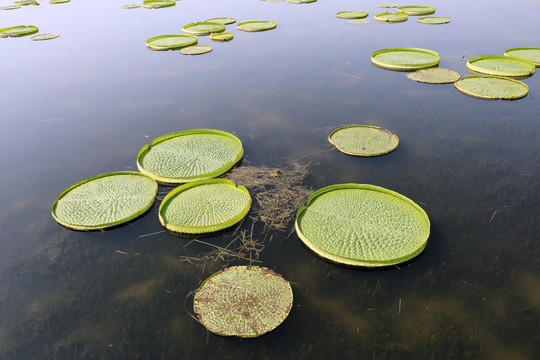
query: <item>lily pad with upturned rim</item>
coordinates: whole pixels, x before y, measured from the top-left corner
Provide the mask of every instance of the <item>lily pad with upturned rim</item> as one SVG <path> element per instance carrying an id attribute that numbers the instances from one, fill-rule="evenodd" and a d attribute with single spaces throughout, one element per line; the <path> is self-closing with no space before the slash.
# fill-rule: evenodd
<path id="1" fill-rule="evenodd" d="M 359 19 L 366 18 L 369 14 L 368 12 L 362 11 L 344 11 L 336 13 L 336 17 L 344 19 Z"/>
<path id="2" fill-rule="evenodd" d="M 468 70 L 482 74 L 511 77 L 526 77 L 534 74 L 536 70 L 534 63 L 527 60 L 522 59 L 509 56 L 499 55 L 486 55 L 469 59 L 466 65 Z"/>
<path id="3" fill-rule="evenodd" d="M 237 336 L 243 338 L 251 338 L 260 336 L 273 330 L 277 327 L 286 319 L 290 312 L 293 304 L 293 293 L 289 282 L 280 275 L 269 269 L 255 266 L 237 266 L 225 269 L 214 274 L 204 281 L 194 295 L 194 311 L 198 316 L 200 321 L 209 331 L 222 336 Z"/>
<path id="4" fill-rule="evenodd" d="M 233 39 L 234 37 L 234 35 L 232 33 L 228 32 L 221 32 L 223 33 L 219 33 L 211 34 L 210 37 L 211 40 L 221 42 L 227 42 Z"/>
<path id="5" fill-rule="evenodd" d="M 445 24 L 450 22 L 450 19 L 446 17 L 443 17 L 432 16 L 428 17 L 422 17 L 417 19 L 417 20 L 419 23 L 430 24 L 436 24 L 434 25 L 441 24 Z"/>
<path id="6" fill-rule="evenodd" d="M 34 0 L 25 0 L 21 1 L 17 1 L 13 3 L 16 5 L 23 6 L 36 5 L 40 5 Z"/>
<path id="7" fill-rule="evenodd" d="M 242 158 L 244 153 L 241 141 L 233 135 L 223 131 L 211 129 L 193 129 L 169 134 L 154 139 L 150 145 L 145 145 L 138 154 L 137 165 L 140 171 L 165 184 L 178 184 L 203 179 L 213 178 L 223 174 Z"/>
<path id="8" fill-rule="evenodd" d="M 50 0 L 49 3 L 52 4 L 61 4 L 70 2 L 72 0 Z"/>
<path id="9" fill-rule="evenodd" d="M 374 156 L 378 156 L 389 153 L 395 150 L 399 143 L 399 138 L 394 134 L 387 130 L 382 129 L 379 127 L 368 125 L 353 125 L 339 128 L 333 131 L 328 138 L 329 142 L 341 152 L 350 155 L 367 157 Z"/>
<path id="10" fill-rule="evenodd" d="M 417 48 L 390 48 L 377 51 L 372 54 L 371 60 L 374 65 L 385 69 L 401 71 L 409 71 L 436 66 L 439 64 L 440 58 L 438 53 L 430 50 Z"/>
<path id="11" fill-rule="evenodd" d="M 272 21 L 252 20 L 250 21 L 246 21 L 242 22 L 237 25 L 237 29 L 240 30 L 248 32 L 252 32 L 265 31 L 273 29 L 277 27 L 276 23 Z"/>
<path id="12" fill-rule="evenodd" d="M 144 8 L 151 9 L 157 9 L 175 6 L 177 2 L 173 1 L 167 1 L 155 0 L 151 0 L 149 1 L 144 1 L 143 6 Z"/>
<path id="13" fill-rule="evenodd" d="M 288 0 L 289 3 L 296 4 L 304 4 L 313 3 L 317 1 L 318 0 Z"/>
<path id="14" fill-rule="evenodd" d="M 37 41 L 41 41 L 54 39 L 59 37 L 61 35 L 54 33 L 47 33 L 45 34 L 41 34 L 35 35 L 31 37 L 31 40 Z"/>
<path id="15" fill-rule="evenodd" d="M 18 5 L 12 5 L 10 6 L 6 6 L 0 7 L 0 10 L 12 10 L 19 9 L 22 7 Z"/>
<path id="16" fill-rule="evenodd" d="M 425 247 L 430 233 L 430 221 L 423 209 L 410 199 L 393 191 L 378 186 L 363 184 L 339 184 L 322 188 L 311 195 L 306 206 L 302 206 L 298 211 L 295 226 L 298 236 L 306 246 L 321 257 L 341 264 L 370 267 L 387 266 L 401 263 L 412 259 L 421 253 Z"/>
<path id="17" fill-rule="evenodd" d="M 384 12 L 386 13 L 375 14 L 374 19 L 379 22 L 386 23 L 395 23 L 404 22 L 408 20 L 408 14 Z"/>
<path id="18" fill-rule="evenodd" d="M 182 32 L 189 34 L 201 36 L 209 35 L 213 33 L 217 33 L 225 31 L 225 25 L 221 23 L 217 22 L 198 22 L 194 23 L 188 24 L 182 27 Z"/>
<path id="19" fill-rule="evenodd" d="M 216 18 L 208 19 L 204 22 L 216 22 L 226 25 L 232 24 L 236 22 L 236 20 L 235 18 L 225 17 L 219 17 L 221 18 Z"/>
<path id="20" fill-rule="evenodd" d="M 213 50 L 212 46 L 206 45 L 194 45 L 186 47 L 180 49 L 180 53 L 184 55 L 200 55 L 208 53 L 212 51 Z"/>
<path id="21" fill-rule="evenodd" d="M 142 6 L 139 4 L 131 4 L 127 5 L 123 5 L 122 8 L 123 9 L 132 9 L 139 8 Z"/>
<path id="22" fill-rule="evenodd" d="M 152 50 L 161 51 L 179 49 L 183 47 L 189 46 L 197 44 L 198 39 L 195 36 L 183 34 L 173 34 L 169 35 L 164 35 L 151 38 L 146 41 L 146 46 Z"/>
<path id="23" fill-rule="evenodd" d="M 412 80 L 419 82 L 433 84 L 444 84 L 453 83 L 460 79 L 461 75 L 454 71 L 447 69 L 434 67 L 432 68 L 422 69 L 407 74 L 407 77 Z"/>
<path id="24" fill-rule="evenodd" d="M 540 47 L 516 47 L 505 50 L 504 55 L 522 59 L 532 62 L 536 67 L 540 67 Z"/>
<path id="25" fill-rule="evenodd" d="M 10 37 L 20 37 L 30 35 L 38 32 L 39 30 L 37 26 L 31 25 L 26 26 L 22 25 L 18 26 L 5 28 L 0 29 L 0 34 L 6 34 Z"/>
<path id="26" fill-rule="evenodd" d="M 434 7 L 426 6 L 420 6 L 415 5 L 411 6 L 406 6 L 398 7 L 397 10 L 398 12 L 403 13 L 414 16 L 423 15 L 429 15 L 435 13 L 436 9 Z"/>
<path id="27" fill-rule="evenodd" d="M 240 185 L 236 186 L 232 181 L 224 179 L 204 179 L 181 185 L 171 191 L 163 200 L 159 209 L 159 219 L 163 226 L 170 231 L 187 234 L 196 234 L 211 233 L 226 229 L 240 222 L 248 213 L 251 207 L 252 199 L 246 188 Z"/>
<path id="28" fill-rule="evenodd" d="M 380 8 L 396 8 L 400 5 L 389 3 L 384 3 L 382 4 L 378 4 L 377 7 Z"/>
<path id="29" fill-rule="evenodd" d="M 505 77 L 493 76 L 484 76 L 474 75 L 465 77 L 455 83 L 454 85 L 457 90 L 472 97 L 488 100 L 495 100 L 499 99 L 506 100 L 516 100 L 525 97 L 528 93 L 528 86 L 523 82 Z"/>
<path id="30" fill-rule="evenodd" d="M 114 172 L 100 175 L 84 180 L 66 189 L 52 205 L 52 215 L 58 223 L 69 228 L 77 230 L 92 230 L 108 228 L 122 224 L 131 220 L 146 212 L 153 204 L 158 190 L 158 186 L 155 180 L 143 174 L 136 172 Z"/>

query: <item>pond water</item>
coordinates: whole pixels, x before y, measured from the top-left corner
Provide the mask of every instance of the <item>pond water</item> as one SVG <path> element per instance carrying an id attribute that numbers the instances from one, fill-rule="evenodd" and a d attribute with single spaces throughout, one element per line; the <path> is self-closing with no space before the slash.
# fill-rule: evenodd
<path id="1" fill-rule="evenodd" d="M 73 0 L 68 4 L 31 6 L 0 13 L 0 27 L 36 24 L 42 33 L 60 33 L 58 39 L 36 42 L 28 37 L 1 39 L 0 154 L 0 359 L 384 359 L 540 359 L 540 256 L 539 235 L 540 183 L 540 74 L 523 80 L 530 88 L 528 96 L 516 101 L 484 101 L 464 95 L 449 85 L 428 85 L 409 80 L 405 73 L 379 69 L 369 62 L 372 52 L 389 47 L 419 47 L 440 53 L 440 66 L 467 75 L 466 60 L 476 56 L 502 54 L 507 47 L 539 46 L 538 0 L 426 1 L 437 9 L 436 15 L 452 19 L 445 25 L 420 25 L 414 16 L 400 25 L 374 22 L 380 1 L 324 0 L 302 5 L 258 0 L 181 0 L 173 8 L 124 10 L 129 1 Z M 51 205 L 64 189 L 83 179 L 111 171 L 135 170 L 138 150 L 157 136 L 193 128 L 214 128 L 230 132 L 241 138 L 246 152 L 240 168 L 302 170 L 292 190 L 298 192 L 346 182 L 373 184 L 397 191 L 419 203 L 431 218 L 431 234 L 425 251 L 413 261 L 399 266 L 373 270 L 344 267 L 321 260 L 305 248 L 293 230 L 294 213 L 281 229 L 268 228 L 256 215 L 257 202 L 250 216 L 237 230 L 195 241 L 164 233 L 157 216 L 158 201 L 147 214 L 129 224 L 103 232 L 77 232 L 58 225 L 51 216 Z M 274 331 L 255 340 L 214 336 L 193 318 L 193 293 L 208 276 L 227 266 L 249 264 L 246 258 L 218 256 L 215 246 L 239 249 L 243 234 L 264 245 L 251 254 L 255 264 L 273 269 L 293 284 L 294 304 L 288 319 Z M 182 25 L 215 17 L 271 20 L 279 24 L 275 30 L 257 33 L 239 32 L 233 24 L 226 27 L 236 37 L 228 43 L 216 43 L 200 36 L 199 43 L 214 46 L 213 52 L 199 56 L 185 56 L 176 51 L 156 52 L 145 48 L 147 38 L 180 32 Z M 369 124 L 388 129 L 401 138 L 397 150 L 385 156 L 359 159 L 334 150 L 326 139 L 333 129 L 349 124 Z M 367 10 L 369 23 L 357 24 L 336 18 L 337 11 Z M 159 200 L 172 189 L 160 186 Z"/>

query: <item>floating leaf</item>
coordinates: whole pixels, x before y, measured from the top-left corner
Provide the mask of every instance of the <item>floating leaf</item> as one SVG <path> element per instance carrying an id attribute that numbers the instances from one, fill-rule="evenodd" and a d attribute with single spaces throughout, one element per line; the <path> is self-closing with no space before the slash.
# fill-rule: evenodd
<path id="1" fill-rule="evenodd" d="M 407 21 L 408 17 L 408 15 L 403 13 L 394 13 L 386 12 L 384 13 L 376 14 L 374 17 L 375 20 L 379 22 L 388 23 L 392 23 L 403 22 Z"/>
<path id="2" fill-rule="evenodd" d="M 137 172 L 112 172 L 87 179 L 70 187 L 62 193 L 52 207 L 52 214 L 57 222 L 69 228 L 79 230 L 88 230 L 103 229 L 121 224 L 140 216 L 152 206 L 159 187 L 154 179 Z"/>
<path id="3" fill-rule="evenodd" d="M 228 17 L 223 17 L 219 18 L 214 18 L 206 20 L 205 22 L 216 22 L 226 25 L 232 24 L 236 22 L 236 19 Z"/>
<path id="4" fill-rule="evenodd" d="M 70 0 L 50 0 L 49 3 L 52 4 L 59 4 L 66 3 L 70 2 Z"/>
<path id="5" fill-rule="evenodd" d="M 149 49 L 154 50 L 160 51 L 177 49 L 188 46 L 192 45 L 197 44 L 198 39 L 194 36 L 182 34 L 173 34 L 171 35 L 164 35 L 151 38 L 146 41 L 146 45 Z"/>
<path id="6" fill-rule="evenodd" d="M 139 4 L 132 4 L 128 5 L 123 5 L 122 8 L 125 9 L 132 9 L 139 8 L 142 6 Z"/>
<path id="7" fill-rule="evenodd" d="M 460 74 L 454 71 L 448 69 L 438 68 L 430 68 L 418 70 L 407 74 L 407 76 L 409 79 L 424 83 L 437 84 L 442 84 L 453 83 L 460 79 Z"/>
<path id="8" fill-rule="evenodd" d="M 8 6 L 0 7 L 0 10 L 12 10 L 19 9 L 22 7 L 18 5 L 11 5 L 13 6 Z"/>
<path id="9" fill-rule="evenodd" d="M 255 266 L 237 266 L 228 268 L 212 275 L 204 282 L 194 295 L 194 311 L 203 325 L 210 331 L 216 334 L 224 336 L 236 336 L 244 338 L 258 337 L 273 330 L 283 322 L 290 312 L 293 302 L 293 294 L 290 284 L 280 275 L 269 269 Z"/>
<path id="10" fill-rule="evenodd" d="M 399 143 L 398 137 L 392 133 L 379 127 L 367 125 L 354 125 L 339 128 L 333 131 L 329 136 L 329 142 L 341 152 L 351 155 L 358 156 L 377 156 L 389 153 L 396 149 Z"/>
<path id="11" fill-rule="evenodd" d="M 382 8 L 395 8 L 399 6 L 400 5 L 394 4 L 378 4 L 377 7 Z"/>
<path id="12" fill-rule="evenodd" d="M 351 23 L 356 24 L 362 24 L 367 23 L 370 21 L 367 19 L 352 19 L 347 22 Z"/>
<path id="13" fill-rule="evenodd" d="M 220 33 L 210 34 L 210 39 L 214 41 L 225 42 L 227 42 L 233 39 L 234 37 L 234 35 L 232 33 L 228 32 L 224 32 Z"/>
<path id="14" fill-rule="evenodd" d="M 536 67 L 540 67 L 540 47 L 516 47 L 505 50 L 504 55 L 522 59 L 527 60 L 533 63 Z"/>
<path id="15" fill-rule="evenodd" d="M 289 3 L 296 4 L 303 4 L 312 3 L 316 2 L 316 0 L 288 0 Z"/>
<path id="16" fill-rule="evenodd" d="M 467 95 L 477 98 L 489 100 L 495 100 L 499 99 L 508 100 L 513 100 L 525 97 L 528 93 L 528 86 L 522 82 L 510 78 L 495 76 L 479 76 L 476 75 L 464 77 L 455 83 L 455 88 L 459 91 Z"/>
<path id="17" fill-rule="evenodd" d="M 534 74 L 536 70 L 535 66 L 532 62 L 522 59 L 510 56 L 496 55 L 488 55 L 484 56 L 469 59 L 467 63 L 467 69 L 474 72 L 491 75 L 515 77 L 525 77 Z"/>
<path id="18" fill-rule="evenodd" d="M 305 245 L 320 256 L 335 262 L 349 265 L 373 267 L 393 265 L 412 259 L 422 252 L 426 245 L 430 232 L 430 221 L 424 210 L 411 200 L 393 191 L 372 185 L 360 184 L 340 184 L 322 188 L 311 195 L 306 206 L 301 207 L 298 212 L 295 227 L 298 235 Z"/>
<path id="19" fill-rule="evenodd" d="M 233 135 L 224 131 L 209 129 L 196 129 L 177 132 L 156 138 L 150 145 L 145 145 L 139 152 L 137 164 L 140 171 L 163 183 L 175 184 L 216 177 L 226 172 L 242 158 L 244 152 L 241 141 Z"/>
<path id="20" fill-rule="evenodd" d="M 204 179 L 181 185 L 170 192 L 163 200 L 159 209 L 159 219 L 163 226 L 170 231 L 187 234 L 194 234 L 211 233 L 229 228 L 243 219 L 250 210 L 252 200 L 246 188 L 242 186 L 237 186 L 231 181 L 224 179 Z"/>
<path id="21" fill-rule="evenodd" d="M 48 33 L 46 34 L 41 34 L 35 35 L 31 37 L 31 40 L 38 41 L 40 41 L 54 39 L 60 36 L 59 34 L 53 33 Z"/>
<path id="22" fill-rule="evenodd" d="M 145 8 L 152 9 L 156 9 L 174 6 L 175 6 L 177 2 L 173 1 L 152 0 L 151 0 L 149 1 L 144 1 L 143 6 Z"/>
<path id="23" fill-rule="evenodd" d="M 396 8 L 398 9 L 396 10 L 401 13 L 405 13 L 406 14 L 415 16 L 420 15 L 427 15 L 435 13 L 436 9 L 434 7 L 426 6 L 404 6 Z"/>
<path id="24" fill-rule="evenodd" d="M 202 36 L 209 35 L 212 33 L 217 33 L 225 31 L 225 25 L 221 23 L 217 22 L 199 22 L 197 23 L 193 23 L 186 25 L 182 27 L 182 31 L 189 34 Z"/>
<path id="25" fill-rule="evenodd" d="M 361 19 L 366 17 L 370 14 L 368 12 L 362 11 L 341 11 L 343 12 L 338 12 L 336 15 L 336 17 L 344 19 Z"/>
<path id="26" fill-rule="evenodd" d="M 34 0 L 28 0 L 24 1 L 17 1 L 13 3 L 16 5 L 23 6 L 36 5 L 40 5 Z"/>
<path id="27" fill-rule="evenodd" d="M 446 17 L 440 17 L 432 16 L 430 17 L 425 17 L 419 18 L 416 20 L 420 23 L 429 24 L 445 24 L 450 22 L 450 19 Z"/>
<path id="28" fill-rule="evenodd" d="M 435 66 L 439 63 L 440 59 L 438 53 L 430 50 L 415 48 L 390 48 L 377 51 L 372 54 L 371 60 L 373 64 L 384 69 L 404 71 L 408 71 Z"/>
<path id="29" fill-rule="evenodd" d="M 207 53 L 212 51 L 213 49 L 211 46 L 207 45 L 193 45 L 191 46 L 185 47 L 180 50 L 180 53 L 184 55 L 199 55 Z"/>
<path id="30" fill-rule="evenodd" d="M 246 21 L 242 22 L 237 25 L 237 29 L 245 31 L 250 32 L 264 31 L 273 29 L 277 27 L 277 25 L 275 22 L 271 21 L 252 20 L 250 21 Z"/>
<path id="31" fill-rule="evenodd" d="M 5 34 L 8 36 L 13 37 L 19 37 L 23 36 L 30 35 L 39 31 L 38 27 L 32 25 L 24 26 L 20 25 L 22 26 L 18 26 L 5 28 L 0 29 L 0 34 Z M 3 36 L 6 37 L 5 35 Z"/>

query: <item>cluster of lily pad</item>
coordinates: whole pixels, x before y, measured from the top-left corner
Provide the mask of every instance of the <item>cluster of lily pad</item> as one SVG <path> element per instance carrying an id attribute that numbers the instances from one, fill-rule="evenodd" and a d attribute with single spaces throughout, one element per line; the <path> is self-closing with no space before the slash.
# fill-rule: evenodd
<path id="1" fill-rule="evenodd" d="M 36 6 L 40 6 L 40 3 L 36 0 L 22 0 L 20 1 L 15 1 L 13 5 L 5 6 L 0 7 L 0 10 L 14 10 L 19 9 L 23 6 L 29 6 L 31 5 Z M 72 0 L 50 0 L 49 3 L 52 4 L 61 4 L 70 2 Z"/>
<path id="2" fill-rule="evenodd" d="M 39 31 L 38 27 L 34 25 L 18 25 L 20 26 L 9 27 L 0 29 L 0 38 L 17 37 L 22 37 L 30 35 L 35 34 Z M 40 34 L 32 36 L 31 40 L 37 41 L 54 39 L 61 35 L 54 33 L 47 33 L 45 34 Z"/>
<path id="3" fill-rule="evenodd" d="M 397 8 L 397 12 L 390 12 L 388 11 L 374 15 L 374 20 L 383 23 L 396 23 L 408 21 L 409 16 L 415 16 L 430 15 L 435 13 L 436 9 L 430 6 L 420 6 L 416 5 L 404 6 L 399 7 L 395 4 L 379 4 L 378 8 Z M 370 14 L 365 11 L 342 11 L 335 14 L 339 18 L 348 19 L 352 22 L 359 22 L 355 19 L 364 19 Z M 424 16 L 417 19 L 418 23 L 431 24 L 444 24 L 450 22 L 450 19 L 446 17 L 434 16 Z"/>

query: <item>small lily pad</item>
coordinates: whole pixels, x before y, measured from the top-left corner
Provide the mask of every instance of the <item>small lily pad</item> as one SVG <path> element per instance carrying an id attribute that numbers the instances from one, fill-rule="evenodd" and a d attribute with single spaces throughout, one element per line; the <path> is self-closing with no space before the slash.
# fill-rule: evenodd
<path id="1" fill-rule="evenodd" d="M 225 31 L 225 25 L 221 23 L 217 22 L 198 22 L 196 23 L 192 23 L 184 26 L 182 29 L 183 32 L 189 34 L 201 36 L 209 35 L 213 33 L 217 33 Z"/>
<path id="2" fill-rule="evenodd" d="M 369 20 L 367 19 L 352 19 L 348 21 L 349 23 L 358 24 L 362 24 L 369 23 Z"/>
<path id="3" fill-rule="evenodd" d="M 467 95 L 477 98 L 489 100 L 495 100 L 499 99 L 508 100 L 515 100 L 525 97 L 528 93 L 528 86 L 523 82 L 505 77 L 493 76 L 482 76 L 475 75 L 464 77 L 455 83 L 455 88 L 459 91 Z"/>
<path id="4" fill-rule="evenodd" d="M 280 275 L 269 269 L 255 266 L 238 266 L 228 268 L 214 274 L 204 281 L 194 296 L 194 311 L 198 316 L 200 321 L 209 331 L 222 336 L 235 336 L 243 338 L 251 338 L 260 336 L 273 330 L 283 322 L 289 314 L 293 304 L 293 293 L 290 284 Z"/>
<path id="5" fill-rule="evenodd" d="M 221 32 L 223 33 L 219 33 L 211 34 L 210 37 L 211 40 L 221 42 L 227 42 L 233 39 L 234 37 L 234 35 L 232 33 L 228 32 Z"/>
<path id="6" fill-rule="evenodd" d="M 0 10 L 12 10 L 19 9 L 22 7 L 18 5 L 11 5 L 13 6 L 8 6 L 0 7 Z"/>
<path id="7" fill-rule="evenodd" d="M 252 201 L 248 191 L 245 187 L 235 185 L 232 181 L 224 179 L 204 179 L 181 185 L 171 191 L 163 200 L 159 208 L 159 220 L 165 228 L 171 231 L 186 234 L 196 234 L 211 233 L 226 229 L 234 225 L 243 219 L 250 210 Z"/>
<path id="8" fill-rule="evenodd" d="M 415 48 L 388 48 L 390 49 L 385 49 L 374 52 L 371 59 L 374 65 L 385 69 L 403 71 L 409 71 L 436 66 L 440 60 L 438 53 L 430 50 Z"/>
<path id="9" fill-rule="evenodd" d="M 522 59 L 527 60 L 533 63 L 536 67 L 540 67 L 540 47 L 517 47 L 513 48 L 505 49 L 504 55 Z"/>
<path id="10" fill-rule="evenodd" d="M 361 19 L 366 17 L 370 14 L 368 12 L 362 11 L 341 11 L 343 12 L 338 12 L 336 15 L 336 17 L 344 19 Z"/>
<path id="11" fill-rule="evenodd" d="M 417 19 L 417 20 L 419 23 L 430 24 L 445 24 L 450 22 L 450 19 L 446 17 L 443 17 L 431 16 L 429 17 L 422 17 Z"/>
<path id="12" fill-rule="evenodd" d="M 216 22 L 226 25 L 232 24 L 236 22 L 236 19 L 228 17 L 223 17 L 219 18 L 214 18 L 206 20 L 205 22 Z"/>
<path id="13" fill-rule="evenodd" d="M 245 21 L 238 24 L 237 27 L 238 30 L 242 30 L 248 32 L 252 32 L 265 31 L 273 29 L 277 27 L 277 25 L 275 22 L 271 21 L 252 20 L 250 21 Z"/>
<path id="14" fill-rule="evenodd" d="M 180 53 L 184 55 L 198 55 L 205 54 L 212 51 L 213 50 L 212 46 L 206 45 L 194 45 L 186 47 L 180 49 Z"/>
<path id="15" fill-rule="evenodd" d="M 434 7 L 426 6 L 403 6 L 397 8 L 397 12 L 404 13 L 410 15 L 416 16 L 421 15 L 427 15 L 435 13 L 436 9 Z"/>
<path id="16" fill-rule="evenodd" d="M 18 1 L 14 2 L 15 5 L 24 6 L 35 5 L 39 5 L 37 1 L 33 0 L 26 0 L 24 1 Z"/>
<path id="17" fill-rule="evenodd" d="M 170 35 L 164 35 L 151 38 L 146 41 L 146 45 L 149 49 L 154 50 L 161 51 L 177 49 L 188 46 L 192 45 L 197 44 L 198 39 L 194 36 L 182 34 L 172 34 Z"/>
<path id="18" fill-rule="evenodd" d="M 317 1 L 318 0 L 288 0 L 289 3 L 296 4 L 302 4 L 313 3 Z"/>
<path id="19" fill-rule="evenodd" d="M 382 4 L 378 4 L 377 7 L 382 8 L 396 8 L 400 5 L 388 3 L 384 3 Z"/>
<path id="20" fill-rule="evenodd" d="M 350 155 L 368 157 L 373 156 L 377 156 L 389 153 L 395 150 L 399 144 L 399 140 L 397 136 L 389 131 L 376 126 L 364 125 L 355 125 L 338 128 L 329 135 L 328 141 L 341 152 Z"/>
<path id="21" fill-rule="evenodd" d="M 406 74 L 409 79 L 424 83 L 437 84 L 442 84 L 453 83 L 459 80 L 461 75 L 454 71 L 447 69 L 435 67 L 431 68 L 423 69 Z"/>
<path id="22" fill-rule="evenodd" d="M 169 7 L 177 5 L 175 1 L 151 0 L 149 1 L 144 1 L 143 6 L 144 8 L 151 9 L 156 9 Z"/>
<path id="23" fill-rule="evenodd" d="M 48 33 L 44 34 L 41 34 L 35 35 L 31 37 L 31 40 L 38 41 L 48 40 L 57 38 L 61 35 L 54 33 Z"/>
<path id="24" fill-rule="evenodd" d="M 142 6 L 139 4 L 132 4 L 128 5 L 123 5 L 122 8 L 125 9 L 132 9 L 139 8 Z"/>
<path id="25" fill-rule="evenodd" d="M 394 23 L 403 22 L 407 21 L 408 17 L 408 15 L 403 13 L 394 13 L 386 12 L 384 13 L 376 14 L 374 17 L 375 20 L 379 22 L 386 23 Z"/>
<path id="26" fill-rule="evenodd" d="M 469 59 L 467 63 L 467 69 L 474 72 L 491 75 L 514 77 L 526 77 L 536 73 L 535 64 L 527 60 L 509 56 L 497 55 L 488 55 L 484 56 Z"/>
<path id="27" fill-rule="evenodd" d="M 14 37 L 18 37 L 30 35 L 38 32 L 39 30 L 37 26 L 31 25 L 26 26 L 22 25 L 18 26 L 5 28 L 0 29 L 0 33 L 3 34 L 7 34 L 7 36 Z"/>
<path id="28" fill-rule="evenodd" d="M 71 1 L 72 0 L 50 0 L 49 3 L 52 4 L 58 4 L 67 3 Z"/>

